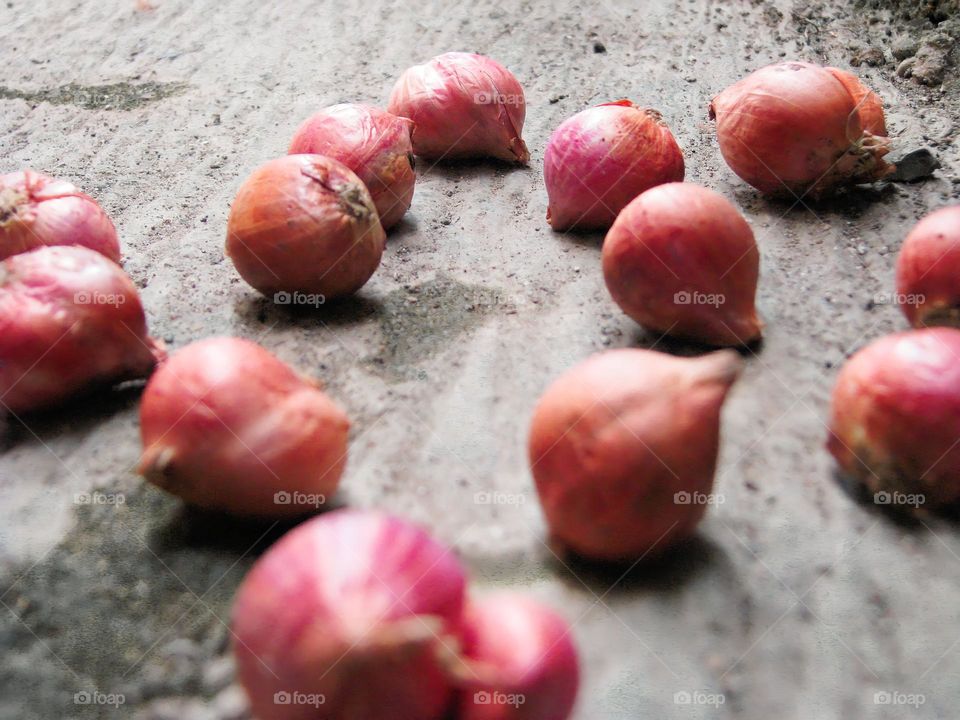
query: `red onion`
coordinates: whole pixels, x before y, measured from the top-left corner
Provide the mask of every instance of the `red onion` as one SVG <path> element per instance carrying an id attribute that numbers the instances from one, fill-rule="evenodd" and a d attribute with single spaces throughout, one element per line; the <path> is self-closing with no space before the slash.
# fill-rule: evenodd
<path id="1" fill-rule="evenodd" d="M 408 118 L 402 118 L 375 107 L 361 104 L 344 103 L 329 107 L 315 114 L 303 123 L 296 133 L 289 149 L 292 154 L 316 154 L 328 156 L 340 162 L 357 174 L 369 190 L 384 229 L 388 229 L 398 222 L 409 208 L 414 194 L 415 179 L 413 151 L 410 137 L 413 124 Z"/>
<path id="2" fill-rule="evenodd" d="M 236 338 L 213 338 L 194 343 L 176 352 L 152 377 L 144 393 L 141 408 L 141 431 L 144 449 L 140 472 L 156 485 L 194 505 L 224 510 L 235 514 L 280 517 L 316 509 L 335 493 L 346 462 L 349 421 L 343 412 L 310 379 L 305 378 L 256 343 Z"/>
<path id="3" fill-rule="evenodd" d="M 0 259 L 45 246 L 72 245 L 83 246 L 96 251 L 116 262 L 120 262 L 120 247 L 115 227 L 108 216 L 94 200 L 66 181 L 58 180 L 30 170 L 0 176 Z"/>
<path id="4" fill-rule="evenodd" d="M 877 340 L 858 352 L 842 366 L 833 392 L 831 430 L 828 447 L 844 472 L 858 479 L 879 495 L 878 502 L 889 504 L 934 507 L 952 503 L 960 498 L 960 374 L 960 330 L 940 327 L 896 333 Z"/>
<path id="5" fill-rule="evenodd" d="M 544 175 L 549 201 L 546 219 L 554 230 L 581 229 L 607 229 L 620 211 L 635 197 L 655 185 L 684 180 L 684 162 L 682 153 L 669 129 L 656 111 L 641 109 L 628 100 L 620 100 L 584 110 L 565 121 L 556 129 L 549 140 L 544 158 Z"/>
<path id="6" fill-rule="evenodd" d="M 23 413 L 53 406 L 84 390 L 147 376 L 164 356 L 162 345 L 148 337 L 145 316 L 135 285 L 117 264 L 88 248 L 76 246 L 50 246 L 11 256 L 0 264 L 0 411 Z"/>
<path id="7" fill-rule="evenodd" d="M 274 720 L 432 720 L 441 718 L 453 697 L 445 668 L 447 653 L 457 652 L 466 578 L 456 557 L 419 528 L 397 518 L 366 511 L 339 511 L 307 521 L 286 535 L 257 562 L 239 590 L 233 613 L 234 646 L 240 680 L 250 697 L 255 716 Z"/>
<path id="8" fill-rule="evenodd" d="M 511 593 L 500 593 L 471 602 L 464 623 L 465 654 L 473 669 L 465 675 L 469 680 L 461 700 L 458 720 L 565 720 L 570 717 L 577 693 L 579 679 L 578 658 L 567 623 L 555 612 L 522 595 Z"/>
<path id="9" fill-rule="evenodd" d="M 679 358 L 647 350 L 621 349 L 596 354 L 564 374 L 547 389 L 534 412 L 529 439 L 529 459 L 549 531 L 560 544 L 585 557 L 606 560 L 634 560 L 662 550 L 691 534 L 704 514 L 707 505 L 719 499 L 711 493 L 718 452 L 721 406 L 743 363 L 738 354 L 728 349 L 697 358 Z"/>
<path id="10" fill-rule="evenodd" d="M 756 315 L 755 296 L 759 273 L 759 253 L 750 227 L 735 207 L 717 193 L 691 183 L 670 183 L 653 188 L 632 201 L 620 214 L 605 238 L 602 255 L 605 280 L 613 299 L 632 318 L 650 330 L 712 345 L 744 345 L 760 338 L 762 326 Z"/>
<path id="11" fill-rule="evenodd" d="M 901 248 L 897 263 L 897 294 L 903 311 L 913 326 L 940 325 L 960 326 L 960 205 L 938 209 L 921 220 L 908 235 Z"/>
<path id="12" fill-rule="evenodd" d="M 436 57 L 426 63 L 407 69 L 393 88 L 388 105 L 388 112 L 414 120 L 412 140 L 415 154 L 432 160 L 487 157 L 524 164 L 529 161 L 529 154 L 521 135 L 525 117 L 525 100 L 523 90 L 516 78 L 500 64 L 485 56 L 460 52 L 451 52 Z"/>
<path id="13" fill-rule="evenodd" d="M 369 192 L 360 179 L 350 170 L 334 159 L 317 155 L 288 155 L 261 165 L 243 184 L 234 201 L 229 218 L 226 251 L 242 277 L 252 286 L 266 295 L 304 293 L 330 299 L 350 294 L 362 287 L 378 268 L 385 243 L 385 235 Z"/>
<path id="14" fill-rule="evenodd" d="M 889 138 L 870 132 L 884 130 L 878 98 L 858 82 L 855 88 L 846 73 L 804 62 L 785 62 L 757 70 L 717 95 L 710 105 L 710 117 L 716 119 L 717 136 L 724 159 L 738 176 L 765 194 L 790 196 L 810 194 L 815 197 L 847 185 L 873 182 L 890 174 L 895 169 L 882 158 L 889 150 Z"/>

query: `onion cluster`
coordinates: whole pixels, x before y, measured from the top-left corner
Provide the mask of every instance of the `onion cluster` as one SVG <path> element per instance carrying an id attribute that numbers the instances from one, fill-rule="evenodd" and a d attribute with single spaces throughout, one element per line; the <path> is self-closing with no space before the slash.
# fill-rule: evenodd
<path id="1" fill-rule="evenodd" d="M 337 511 L 306 522 L 283 537 L 255 564 L 236 595 L 232 627 L 239 675 L 257 717 L 275 720 L 323 719 L 406 720 L 442 720 L 453 707 L 461 708 L 457 717 L 472 720 L 521 717 L 533 720 L 563 720 L 569 716 L 577 690 L 578 664 L 568 625 L 559 616 L 525 596 L 498 597 L 466 603 L 466 575 L 456 555 L 417 526 L 388 515 L 367 511 Z M 521 698 L 518 703 L 476 703 L 481 697 Z"/>

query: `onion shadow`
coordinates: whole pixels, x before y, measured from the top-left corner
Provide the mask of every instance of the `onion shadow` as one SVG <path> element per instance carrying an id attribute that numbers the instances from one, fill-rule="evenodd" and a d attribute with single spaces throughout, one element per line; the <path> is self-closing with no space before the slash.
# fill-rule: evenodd
<path id="1" fill-rule="evenodd" d="M 66 434 L 79 435 L 85 434 L 116 414 L 136 408 L 146 383 L 145 379 L 128 381 L 112 386 L 92 387 L 56 405 L 38 411 L 14 415 L 9 413 L 0 417 L 0 453 L 10 450 L 22 442 L 38 438 L 42 443 Z"/>

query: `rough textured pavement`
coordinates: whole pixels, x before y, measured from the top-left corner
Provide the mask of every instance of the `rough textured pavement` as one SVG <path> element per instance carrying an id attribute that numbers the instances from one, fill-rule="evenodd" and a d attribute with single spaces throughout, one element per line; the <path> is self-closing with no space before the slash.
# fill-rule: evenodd
<path id="1" fill-rule="evenodd" d="M 141 288 L 153 332 L 174 348 L 208 335 L 233 334 L 257 339 L 289 362 L 322 378 L 354 420 L 350 462 L 337 503 L 384 508 L 425 523 L 459 550 L 482 589 L 518 586 L 561 609 L 573 624 L 585 671 L 577 718 L 954 718 L 960 699 L 960 538 L 954 519 L 899 523 L 838 481 L 824 446 L 828 394 L 837 368 L 852 350 L 906 323 L 890 302 L 895 254 L 908 228 L 925 212 L 960 197 L 957 71 L 949 69 L 950 12 L 915 9 L 922 3 L 764 0 L 652 2 L 497 1 L 201 2 L 190 0 L 11 0 L 0 4 L 0 172 L 28 167 L 70 179 L 103 202 L 121 230 L 126 268 Z M 560 121 L 590 104 L 622 97 L 660 109 L 686 152 L 688 179 L 719 190 L 744 209 L 763 252 L 759 305 L 768 332 L 727 404 L 717 492 L 723 495 L 690 547 L 628 572 L 562 564 L 549 552 L 525 460 L 525 432 L 533 402 L 553 376 L 597 349 L 655 343 L 617 310 L 602 285 L 598 235 L 555 235 L 546 226 L 541 164 L 546 137 Z M 130 472 L 139 455 L 136 386 L 6 428 L 0 465 L 0 719 L 244 718 L 243 696 L 233 684 L 226 625 L 233 592 L 254 559 L 284 529 L 188 512 Z M 259 163 L 283 153 L 295 126 L 314 109 L 340 101 L 384 102 L 394 79 L 408 65 L 455 48 L 491 54 L 514 72 L 527 90 L 529 170 L 489 164 L 421 168 L 412 213 L 391 237 L 382 267 L 356 300 L 294 315 L 261 299 L 238 278 L 222 250 L 228 206 L 242 179 Z M 899 151 L 929 146 L 944 168 L 922 183 L 865 189 L 823 205 L 786 205 L 761 199 L 722 164 L 705 110 L 710 96 L 752 69 L 787 57 L 854 67 L 889 104 L 888 124 Z M 660 349 L 688 353 L 699 349 L 660 342 Z"/>

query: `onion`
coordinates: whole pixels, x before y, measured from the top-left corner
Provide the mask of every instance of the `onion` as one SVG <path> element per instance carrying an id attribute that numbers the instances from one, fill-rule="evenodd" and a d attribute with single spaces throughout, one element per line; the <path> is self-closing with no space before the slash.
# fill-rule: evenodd
<path id="1" fill-rule="evenodd" d="M 275 544 L 256 564 L 239 589 L 233 613 L 234 646 L 240 680 L 249 695 L 255 716 L 272 720 L 433 720 L 442 717 L 452 699 L 452 686 L 445 669 L 447 653 L 457 652 L 465 584 L 464 572 L 455 556 L 417 527 L 399 519 L 368 511 L 336 511 L 301 524 Z"/>
<path id="2" fill-rule="evenodd" d="M 584 110 L 565 121 L 556 129 L 549 140 L 544 158 L 544 175 L 549 201 L 546 219 L 554 230 L 581 229 L 607 229 L 620 211 L 637 195 L 658 184 L 684 180 L 684 162 L 682 153 L 669 129 L 656 111 L 641 109 L 628 100 L 620 100 Z"/>
<path id="3" fill-rule="evenodd" d="M 141 429 L 144 451 L 139 471 L 153 483 L 195 505 L 246 515 L 281 517 L 316 509 L 335 493 L 346 462 L 349 420 L 312 380 L 305 378 L 256 343 L 236 338 L 215 338 L 196 342 L 176 352 L 152 377 L 144 393 L 141 408 Z"/>
<path id="4" fill-rule="evenodd" d="M 822 195 L 844 186 L 876 181 L 892 173 L 895 169 L 882 158 L 889 150 L 889 138 L 870 132 L 884 130 L 879 99 L 847 73 L 803 62 L 785 62 L 757 70 L 717 95 L 710 104 L 710 117 L 716 119 L 717 136 L 724 159 L 738 176 L 765 194 L 785 196 Z"/>
<path id="5" fill-rule="evenodd" d="M 883 504 L 937 507 L 960 500 L 960 373 L 960 331 L 952 328 L 931 328 L 898 333 L 881 338 L 858 352 L 842 366 L 833 391 L 831 429 L 828 447 L 844 472 L 860 480 L 878 495 L 877 501 Z"/>
<path id="6" fill-rule="evenodd" d="M 269 296 L 279 293 L 304 293 L 330 299 L 350 294 L 362 287 L 378 268 L 385 243 L 385 235 L 369 192 L 357 175 L 336 160 L 318 155 L 288 155 L 261 165 L 243 184 L 234 201 L 229 218 L 226 251 L 242 277 L 257 290 Z"/>
<path id="7" fill-rule="evenodd" d="M 578 658 L 567 623 L 555 612 L 524 596 L 514 593 L 502 592 L 471 602 L 465 615 L 464 628 L 465 655 L 472 666 L 466 691 L 462 695 L 458 720 L 564 720 L 570 717 L 577 693 L 579 679 Z"/>
<path id="8" fill-rule="evenodd" d="M 415 154 L 431 160 L 488 157 L 525 165 L 530 155 L 521 136 L 525 117 L 525 100 L 522 87 L 513 75 L 496 61 L 481 55 L 459 52 L 451 52 L 436 57 L 426 63 L 407 69 L 393 88 L 388 105 L 388 112 L 414 120 L 412 139 Z"/>
<path id="9" fill-rule="evenodd" d="M 357 174 L 369 190 L 384 229 L 388 229 L 398 222 L 409 208 L 413 197 L 415 181 L 414 162 L 410 136 L 413 123 L 407 118 L 401 118 L 373 106 L 358 104 L 344 103 L 329 107 L 313 115 L 297 130 L 289 149 L 292 154 L 316 154 L 328 156 L 340 162 Z"/>
<path id="10" fill-rule="evenodd" d="M 529 459 L 544 513 L 552 536 L 558 543 L 580 555 L 601 560 L 635 560 L 663 550 L 691 534 L 714 497 L 711 493 L 718 452 L 721 406 L 743 363 L 737 352 L 728 349 L 697 358 L 678 358 L 647 350 L 621 349 L 596 354 L 564 374 L 547 389 L 534 411 L 529 438 Z"/>
<path id="11" fill-rule="evenodd" d="M 897 294 L 902 309 L 912 326 L 941 325 L 960 326 L 960 205 L 938 209 L 921 220 L 908 235 L 901 248 L 897 263 Z"/>
<path id="12" fill-rule="evenodd" d="M 670 183 L 653 188 L 632 201 L 620 214 L 605 238 L 602 254 L 603 268 L 606 284 L 615 302 L 632 318 L 650 330 L 713 345 L 745 345 L 760 338 L 762 326 L 756 315 L 755 297 L 759 271 L 759 253 L 750 227 L 740 213 L 724 198 L 711 190 L 688 183 Z"/>
<path id="13" fill-rule="evenodd" d="M 25 413 L 53 406 L 84 390 L 147 376 L 165 354 L 162 345 L 148 337 L 145 316 L 135 285 L 118 265 L 95 251 L 80 246 L 50 246 L 11 256 L 0 264 L 0 409 L 14 413 Z"/>
<path id="14" fill-rule="evenodd" d="M 45 246 L 72 245 L 83 246 L 96 251 L 116 262 L 120 262 L 120 247 L 115 227 L 108 216 L 94 200 L 66 181 L 58 180 L 30 170 L 0 176 L 0 259 Z"/>

